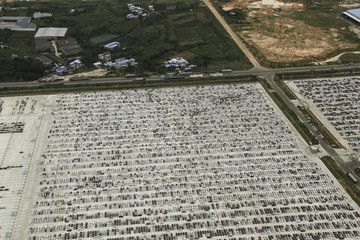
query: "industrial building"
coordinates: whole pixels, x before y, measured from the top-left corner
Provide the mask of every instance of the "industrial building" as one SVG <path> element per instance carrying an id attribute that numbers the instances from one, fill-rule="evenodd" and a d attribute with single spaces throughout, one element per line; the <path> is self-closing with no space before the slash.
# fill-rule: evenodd
<path id="1" fill-rule="evenodd" d="M 173 67 L 186 67 L 189 63 L 188 61 L 183 58 L 181 58 L 177 57 L 179 58 L 174 58 L 169 60 L 165 62 L 165 66 L 166 68 Z"/>
<path id="2" fill-rule="evenodd" d="M 47 28 L 39 28 L 37 32 L 34 37 L 36 41 L 37 40 L 49 40 L 56 39 L 60 37 L 64 37 L 67 31 L 67 28 L 59 28 L 49 27 Z"/>
<path id="3" fill-rule="evenodd" d="M 131 66 L 133 66 L 138 65 L 138 61 L 137 63 L 134 58 L 129 59 L 121 58 L 120 59 L 116 59 L 115 62 L 107 62 L 103 64 L 105 67 L 109 67 L 124 68 Z"/>
<path id="4" fill-rule="evenodd" d="M 32 18 L 28 17 L 24 17 L 8 16 L 2 16 L 4 17 L 0 17 L 0 29 L 9 29 L 15 31 L 35 31 L 36 29 L 36 24 L 30 22 Z"/>
<path id="5" fill-rule="evenodd" d="M 56 45 L 57 43 L 58 48 L 65 56 L 72 55 L 80 53 L 83 49 L 81 47 L 78 43 L 76 39 L 71 37 L 66 37 L 56 40 Z"/>
<path id="6" fill-rule="evenodd" d="M 83 65 L 81 61 L 77 59 L 69 63 L 69 66 L 76 69 L 81 67 Z"/>
<path id="7" fill-rule="evenodd" d="M 355 24 L 359 26 L 360 26 L 360 8 L 356 8 L 358 9 L 351 9 L 343 12 L 344 16 L 347 20 L 349 20 Z"/>
<path id="8" fill-rule="evenodd" d="M 120 44 L 119 42 L 111 42 L 111 43 L 104 45 L 104 48 L 108 49 L 112 49 L 117 47 L 121 45 Z"/>

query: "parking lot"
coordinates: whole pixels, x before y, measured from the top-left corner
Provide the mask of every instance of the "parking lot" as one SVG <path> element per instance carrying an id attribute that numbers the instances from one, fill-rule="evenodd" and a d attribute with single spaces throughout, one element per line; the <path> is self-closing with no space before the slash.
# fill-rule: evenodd
<path id="1" fill-rule="evenodd" d="M 338 78 L 324 79 L 308 80 L 288 81 L 287 83 L 298 95 L 298 97 L 308 104 L 310 108 L 339 141 L 346 147 L 356 152 L 360 153 L 360 77 L 347 77 L 345 78 Z"/>
<path id="2" fill-rule="evenodd" d="M 34 170 L 31 176 L 33 189 L 28 200 L 31 204 L 30 208 L 21 203 L 19 208 L 23 221 L 18 219 L 18 215 L 12 216 L 11 207 L 0 198 L 0 203 L 6 207 L 7 218 L 1 219 L 1 231 L 7 228 L 7 221 L 15 218 L 14 230 L 9 232 L 9 238 L 14 239 L 225 239 L 352 239 L 360 237 L 359 208 L 335 180 L 316 155 L 311 154 L 306 144 L 259 84 L 245 84 L 149 89 L 125 91 L 92 92 L 77 94 L 60 94 L 56 96 L 37 97 L 41 103 L 34 111 L 34 124 L 19 117 L 18 121 L 25 123 L 23 133 L 8 133 L 4 135 L 26 134 L 28 126 L 34 135 L 38 129 L 38 137 L 34 140 L 30 136 L 28 142 L 34 145 L 33 161 L 28 161 Z M 5 107 L 12 105 L 12 99 L 2 98 Z M 10 122 L 18 117 L 16 113 L 6 115 Z M 24 196 L 30 188 L 24 187 Z M 16 143 L 8 140 L 10 147 Z M 8 182 L 13 176 L 7 175 Z"/>
<path id="3" fill-rule="evenodd" d="M 32 194 L 34 185 L 36 190 L 38 181 L 33 178 L 40 175 L 36 169 L 39 153 L 43 151 L 41 148 L 43 140 L 37 140 L 43 135 L 47 134 L 44 126 L 48 123 L 42 121 L 44 116 L 46 116 L 45 111 L 47 99 L 52 97 L 43 97 L 37 96 L 35 97 L 12 97 L 0 99 L 0 196 L 0 239 L 4 239 L 12 236 L 11 232 L 16 232 L 23 228 L 22 224 L 24 220 L 28 222 L 31 215 L 32 202 L 31 204 L 32 195 L 36 198 L 36 193 Z M 27 217 L 27 219 L 22 218 Z"/>

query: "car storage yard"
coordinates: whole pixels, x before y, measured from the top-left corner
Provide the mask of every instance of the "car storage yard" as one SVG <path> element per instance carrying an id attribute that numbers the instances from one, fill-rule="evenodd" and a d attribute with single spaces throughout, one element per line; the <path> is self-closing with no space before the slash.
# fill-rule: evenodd
<path id="1" fill-rule="evenodd" d="M 291 81 L 287 81 L 288 86 L 293 89 L 300 99 L 307 103 L 310 108 L 339 141 L 341 141 L 342 145 L 355 152 L 360 153 L 360 77 L 347 77 L 345 78 L 318 79 Z"/>
<path id="2" fill-rule="evenodd" d="M 360 236 L 359 208 L 335 180 L 316 155 L 311 154 L 306 144 L 258 83 L 243 84 L 96 92 L 42 96 L 2 98 L 2 109 L 0 119 L 6 132 L 0 134 L 2 144 L 0 148 L 1 164 L 1 185 L 8 190 L 0 191 L 0 238 L 23 239 L 222 239 L 327 239 L 343 238 L 352 239 Z"/>

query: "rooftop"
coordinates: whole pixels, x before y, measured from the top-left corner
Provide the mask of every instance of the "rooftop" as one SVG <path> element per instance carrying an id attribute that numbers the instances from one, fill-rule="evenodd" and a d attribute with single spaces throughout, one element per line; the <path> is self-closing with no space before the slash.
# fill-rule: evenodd
<path id="1" fill-rule="evenodd" d="M 35 38 L 50 37 L 64 37 L 67 31 L 67 28 L 59 28 L 50 27 L 46 28 L 39 28 L 36 34 L 35 33 Z"/>
<path id="2" fill-rule="evenodd" d="M 0 29 L 8 29 L 16 31 L 35 31 L 36 29 L 36 24 L 32 23 L 30 23 L 31 19 L 30 17 L 24 17 L 6 16 L 2 16 L 4 17 L 0 17 Z"/>
<path id="3" fill-rule="evenodd" d="M 344 12 L 344 14 L 354 19 L 355 20 L 360 22 L 360 8 L 356 9 L 351 9 Z"/>

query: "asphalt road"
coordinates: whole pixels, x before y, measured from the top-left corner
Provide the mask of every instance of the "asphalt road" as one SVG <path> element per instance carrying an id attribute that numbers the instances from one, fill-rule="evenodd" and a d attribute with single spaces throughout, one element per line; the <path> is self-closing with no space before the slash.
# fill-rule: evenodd
<path id="1" fill-rule="evenodd" d="M 276 74 L 274 73 L 295 72 L 306 72 L 313 71 L 315 79 L 317 76 L 316 71 L 324 70 L 339 69 L 360 68 L 360 64 L 355 64 L 350 66 L 348 65 L 342 65 L 320 66 L 293 67 L 291 68 L 274 68 L 276 69 L 268 68 L 263 68 L 259 69 L 255 68 L 249 70 L 243 71 L 235 71 L 228 73 L 224 73 L 224 76 L 230 76 L 253 75 L 258 75 L 262 76 Z M 116 82 L 133 81 L 135 78 L 116 77 L 111 78 L 94 78 L 90 80 L 84 81 L 73 81 L 75 82 L 67 81 L 63 83 L 66 85 L 76 84 L 97 83 L 107 83 Z M 47 84 L 43 82 L 6 82 L 4 83 L 0 83 L 0 87 L 17 87 L 36 86 L 41 86 Z M 148 80 L 161 80 L 161 75 L 155 75 L 145 79 Z M 203 75 L 206 76 L 206 74 Z"/>

